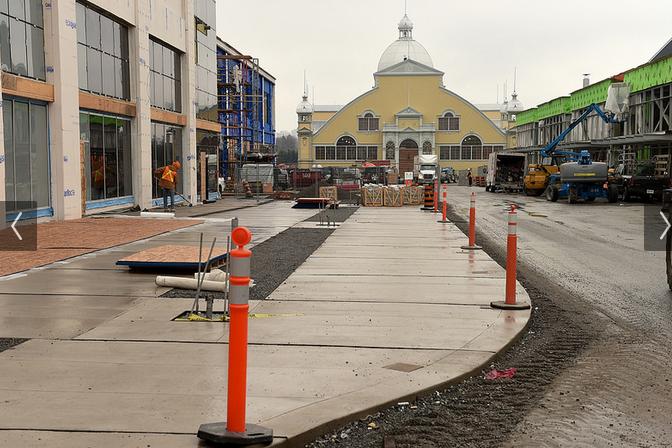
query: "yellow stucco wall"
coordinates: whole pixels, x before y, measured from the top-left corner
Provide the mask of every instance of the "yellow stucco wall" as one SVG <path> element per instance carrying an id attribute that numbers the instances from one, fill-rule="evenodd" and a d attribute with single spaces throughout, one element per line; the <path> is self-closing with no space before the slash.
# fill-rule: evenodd
<path id="1" fill-rule="evenodd" d="M 313 115 L 313 121 L 327 121 L 333 117 L 337 112 L 314 112 Z"/>
<path id="2" fill-rule="evenodd" d="M 385 124 L 397 125 L 396 114 L 410 106 L 423 115 L 422 124 L 434 124 L 436 128 L 434 152 L 438 154 L 440 145 L 460 144 L 467 135 L 477 135 L 485 145 L 493 144 L 506 145 L 506 137 L 500 129 L 473 105 L 456 94 L 442 87 L 442 76 L 438 74 L 429 76 L 408 75 L 396 76 L 376 76 L 376 87 L 346 105 L 325 124 L 309 141 L 307 145 L 300 142 L 299 160 L 300 167 L 307 168 L 313 164 L 313 147 L 317 145 L 333 145 L 342 135 L 352 135 L 359 145 L 377 145 L 379 159 L 384 156 L 383 128 Z M 358 118 L 369 109 L 380 117 L 380 131 L 372 132 L 359 132 L 358 127 Z M 447 111 L 451 111 L 460 117 L 460 131 L 438 131 L 438 118 Z M 458 169 L 474 168 L 487 163 L 482 161 L 466 161 L 462 162 L 442 161 L 441 166 L 452 166 Z M 399 119 L 399 129 L 408 127 L 418 130 L 421 120 L 413 118 Z M 353 162 L 318 161 L 322 166 L 351 166 Z M 313 121 L 322 121 L 313 115 Z"/>

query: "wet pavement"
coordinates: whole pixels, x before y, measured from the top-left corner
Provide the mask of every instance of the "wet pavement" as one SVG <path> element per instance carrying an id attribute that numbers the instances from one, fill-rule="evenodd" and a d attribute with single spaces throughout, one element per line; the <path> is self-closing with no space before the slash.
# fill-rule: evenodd
<path id="1" fill-rule="evenodd" d="M 594 331 L 596 336 L 586 349 L 560 374 L 546 390 L 542 401 L 525 416 L 504 446 L 595 447 L 671 446 L 672 441 L 672 350 L 669 342 L 672 335 L 672 296 L 666 284 L 664 252 L 644 252 L 644 206 L 636 203 L 602 203 L 569 205 L 565 202 L 550 203 L 543 198 L 487 193 L 483 189 L 451 186 L 448 200 L 458 215 L 467 216 L 470 191 L 478 191 L 477 228 L 503 249 L 506 235 L 505 215 L 511 203 L 519 205 L 519 259 L 522 270 L 530 270 L 544 282 L 557 286 L 588 307 L 582 312 L 595 314 L 585 331 Z"/>
<path id="2" fill-rule="evenodd" d="M 356 418 L 377 408 L 433 389 L 480 368 L 523 331 L 531 313 L 493 310 L 487 304 L 496 290 L 503 291 L 503 270 L 485 255 L 463 252 L 466 237 L 451 224 L 437 224 L 435 216 L 413 209 L 361 209 L 335 231 L 267 300 L 251 302 L 248 419 L 276 429 L 276 444 L 305 442 L 346 418 Z M 4 401 L 0 405 L 0 446 L 82 446 L 114 447 L 156 443 L 162 446 L 201 446 L 194 434 L 200 424 L 223 419 L 226 414 L 226 348 L 229 327 L 221 323 L 179 323 L 172 319 L 191 307 L 192 299 L 160 299 L 151 274 L 133 274 L 109 266 L 116 256 L 168 240 L 194 245 L 199 231 L 225 238 L 229 224 L 224 214 L 192 228 L 35 271 L 0 283 L 0 295 L 18 318 L 12 330 L 19 331 L 22 316 L 30 316 L 32 309 L 47 317 L 52 307 L 63 307 L 51 327 L 37 320 L 22 337 L 33 338 L 0 354 L 0 386 Z M 258 244 L 313 215 L 316 211 L 290 210 L 287 203 L 276 203 L 236 212 L 242 225 L 250 225 Z M 389 288 L 371 289 L 371 283 L 380 278 L 415 286 L 411 295 Z M 446 251 L 431 263 L 417 262 L 429 246 L 442 246 Z M 518 287 L 519 300 L 530 300 L 524 288 Z M 369 247 L 368 257 L 363 251 L 349 248 Z M 214 311 L 221 311 L 223 303 L 217 302 Z M 54 433 L 73 435 L 67 440 Z"/>

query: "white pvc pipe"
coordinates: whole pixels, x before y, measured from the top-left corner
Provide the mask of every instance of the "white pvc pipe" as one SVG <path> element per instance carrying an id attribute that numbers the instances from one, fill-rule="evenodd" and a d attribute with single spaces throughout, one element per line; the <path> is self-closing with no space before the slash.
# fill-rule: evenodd
<path id="1" fill-rule="evenodd" d="M 198 286 L 198 283 L 197 279 L 193 279 L 177 277 L 156 276 L 156 284 L 159 286 L 175 288 L 197 290 Z M 225 282 L 212 281 L 204 280 L 201 287 L 201 290 L 220 292 L 224 292 L 226 286 Z"/>
<path id="2" fill-rule="evenodd" d="M 144 218 L 175 218 L 175 213 L 165 212 L 141 212 L 141 217 Z"/>
<path id="3" fill-rule="evenodd" d="M 210 273 L 206 273 L 204 276 L 204 281 L 209 281 L 224 282 L 226 278 L 226 274 L 224 271 L 217 269 L 213 269 Z M 194 273 L 194 278 L 198 280 L 198 273 Z"/>

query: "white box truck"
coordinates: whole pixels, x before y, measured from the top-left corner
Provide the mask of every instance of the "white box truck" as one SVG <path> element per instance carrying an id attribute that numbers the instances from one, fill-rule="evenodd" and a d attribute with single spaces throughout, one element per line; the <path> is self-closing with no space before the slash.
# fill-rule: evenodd
<path id="1" fill-rule="evenodd" d="M 486 191 L 495 192 L 495 191 L 518 192 L 523 190 L 526 162 L 526 155 L 518 153 L 506 153 L 496 152 L 489 155 L 486 182 Z"/>
<path id="2" fill-rule="evenodd" d="M 438 155 L 420 155 L 414 157 L 414 176 L 419 184 L 433 183 L 438 174 Z"/>

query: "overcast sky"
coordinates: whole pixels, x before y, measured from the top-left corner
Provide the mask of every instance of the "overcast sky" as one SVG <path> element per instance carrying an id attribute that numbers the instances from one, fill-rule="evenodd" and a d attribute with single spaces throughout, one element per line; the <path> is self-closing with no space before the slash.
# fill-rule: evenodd
<path id="1" fill-rule="evenodd" d="M 415 26 L 414 38 L 426 47 L 433 59 L 435 67 L 445 73 L 445 86 L 475 104 L 496 102 L 498 84 L 501 102 L 503 83 L 508 81 L 510 95 L 513 85 L 514 66 L 518 69 L 517 88 L 520 100 L 528 107 L 568 93 L 581 87 L 582 73 L 591 73 L 591 81 L 598 81 L 646 62 L 672 37 L 672 0 L 569 0 L 557 1 L 535 0 L 469 0 L 465 1 L 437 0 L 408 0 L 408 14 Z M 218 0 L 217 28 L 219 36 L 242 52 L 259 58 L 262 66 L 277 78 L 276 102 L 276 125 L 278 132 L 296 129 L 296 106 L 302 100 L 304 68 L 307 72 L 311 97 L 315 88 L 315 104 L 345 104 L 371 88 L 379 59 L 386 47 L 398 38 L 397 25 L 404 13 L 404 0 Z"/>

